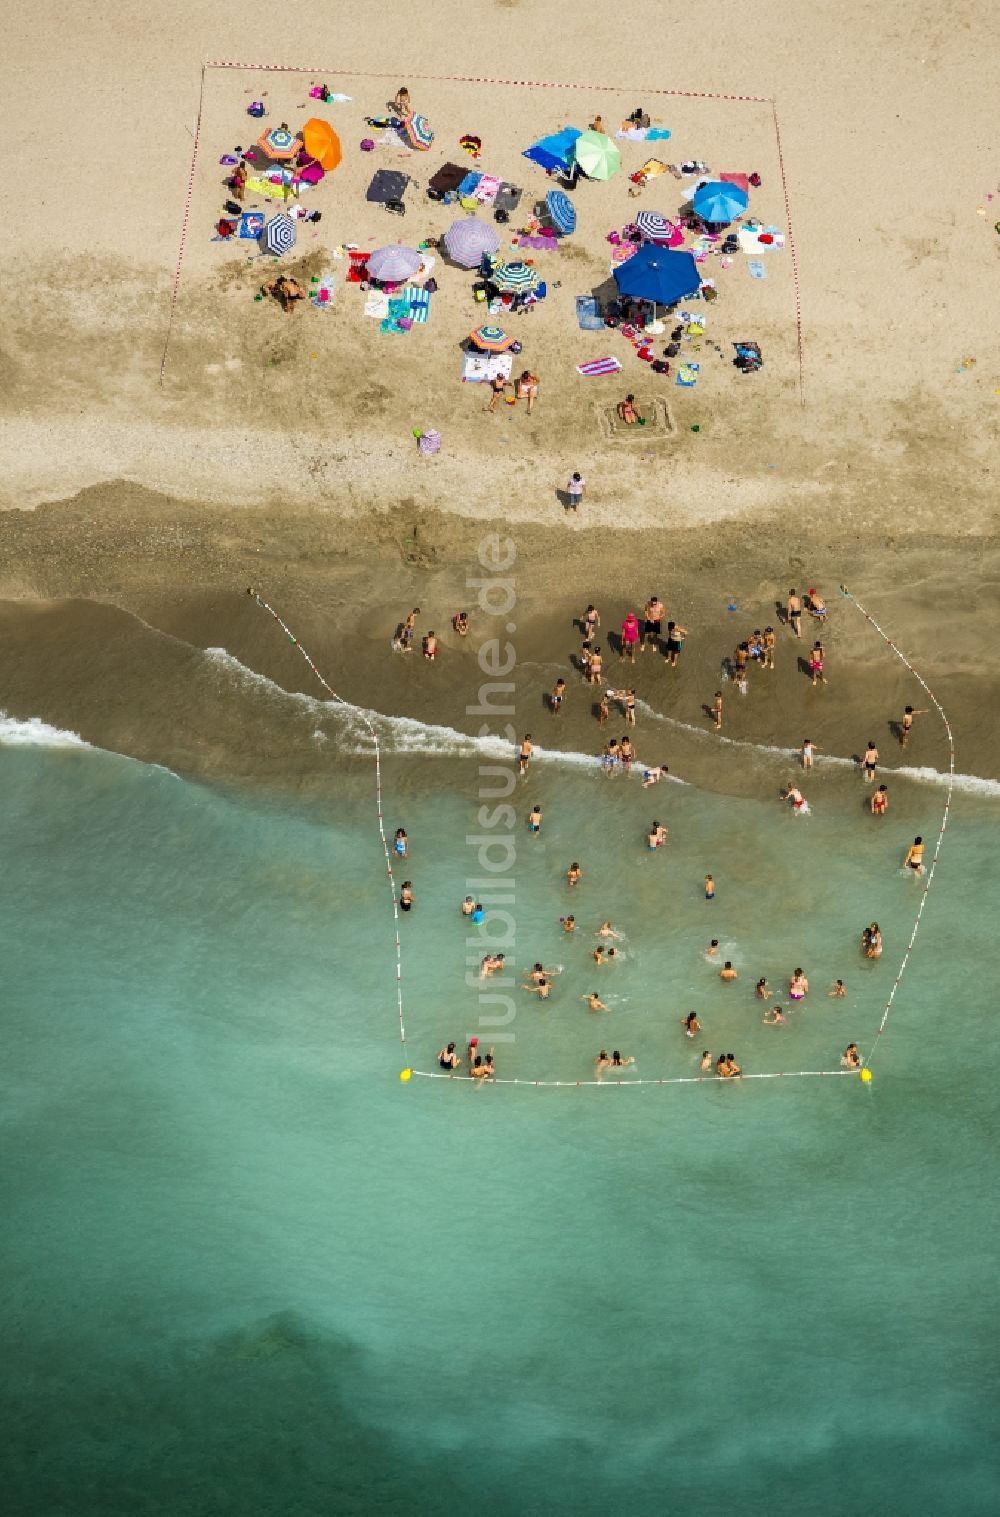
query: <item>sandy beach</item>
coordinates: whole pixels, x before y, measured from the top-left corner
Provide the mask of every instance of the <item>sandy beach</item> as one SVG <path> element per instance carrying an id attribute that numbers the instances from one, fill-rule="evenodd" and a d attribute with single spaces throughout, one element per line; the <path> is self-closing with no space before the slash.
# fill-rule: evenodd
<path id="1" fill-rule="evenodd" d="M 59 29 L 57 47 L 72 53 L 73 101 L 54 104 L 79 138 L 110 124 L 120 145 L 82 198 L 54 179 L 26 203 L 9 273 L 21 283 L 4 334 L 1 596 L 16 658 L 7 661 L 2 700 L 11 713 L 67 722 L 92 740 L 156 755 L 152 728 L 127 716 L 133 687 L 107 680 L 107 661 L 134 638 L 153 659 L 136 683 L 154 697 L 154 629 L 193 647 L 221 647 L 276 678 L 273 647 L 247 627 L 244 582 L 258 582 L 296 623 L 347 698 L 377 687 L 379 709 L 463 727 L 462 649 L 431 670 L 403 671 L 387 654 L 392 627 L 412 601 L 444 623 L 466 597 L 464 582 L 484 530 L 512 530 L 518 547 L 519 657 L 546 682 L 571 652 L 570 618 L 594 598 L 614 621 L 656 589 L 692 633 L 671 693 L 647 671 L 647 698 L 696 723 L 730 641 L 728 603 L 746 606 L 751 629 L 791 583 L 852 584 L 947 694 L 964 771 L 996 774 L 988 721 L 996 680 L 982 642 L 996 598 L 996 353 L 976 340 L 997 326 L 994 167 L 984 158 L 988 12 L 968 6 L 945 27 L 915 7 L 904 29 L 895 18 L 796 16 L 794 38 L 776 5 L 744 19 L 711 5 L 690 36 L 650 7 L 631 6 L 624 35 L 656 37 L 663 62 L 636 72 L 593 21 L 550 35 L 530 1 L 483 7 L 481 27 L 439 0 L 431 35 L 408 36 L 405 63 L 349 16 L 333 43 L 316 28 L 303 55 L 337 63 L 338 72 L 207 68 L 202 59 L 277 61 L 252 13 L 171 16 L 152 45 L 137 13 L 119 7 L 109 28 Z M 363 196 L 372 165 L 422 175 L 422 156 L 401 148 L 357 152 L 360 115 L 382 109 L 402 78 L 449 143 L 464 127 L 482 133 L 495 166 L 540 192 L 520 149 L 533 136 L 602 111 L 610 124 L 639 104 L 672 132 L 665 158 L 696 157 L 761 173 L 760 213 L 795 237 L 797 289 L 789 247 L 770 254 L 767 281 L 721 271 L 696 390 L 681 391 L 634 363 L 612 379 L 584 380 L 573 368 L 607 340 L 575 329 L 570 298 L 608 279 L 603 229 L 613 212 L 577 193 L 582 235 L 543 258 L 553 295 L 516 328 L 542 384 L 538 407 L 484 415 L 482 388 L 460 383 L 460 342 L 476 315 L 467 275 L 442 263 L 432 321 L 402 338 L 381 335 L 344 279 L 343 242 L 369 247 L 405 232 Z M 334 309 L 293 315 L 254 300 L 262 266 L 209 236 L 223 197 L 219 157 L 258 128 L 244 115 L 248 98 L 263 97 L 271 120 L 301 114 L 318 79 L 353 98 L 328 110 L 343 125 L 345 157 L 319 227 L 305 226 L 290 267 L 334 274 Z M 890 719 L 899 680 L 877 657 L 868 670 L 857 632 L 833 616 L 833 658 L 851 650 L 851 677 L 826 714 L 749 708 L 740 716 L 750 740 L 798 742 L 797 726 L 837 724 L 838 749 L 865 738 L 850 717 L 874 699 Z M 242 773 L 248 762 L 234 713 L 230 744 L 192 725 L 180 758 L 164 726 L 164 759 Z M 631 385 L 647 410 L 666 405 L 671 428 L 632 436 L 610 425 L 615 400 Z M 440 232 L 450 213 L 412 188 L 405 240 Z M 734 333 L 762 343 L 764 370 L 741 377 L 728 362 Z M 574 467 L 587 475 L 581 516 L 567 519 L 557 495 Z M 196 123 L 200 140 L 175 305 L 171 306 Z M 705 783 L 739 786 L 738 770 L 701 753 Z M 411 434 L 432 425 L 443 433 L 441 453 L 421 459 Z M 663 179 L 630 202 L 623 174 L 614 216 L 654 202 Z M 447 74 L 494 80 L 527 75 L 559 87 L 464 82 Z M 576 703 L 573 737 L 578 746 L 596 743 Z M 14 88 L 29 88 L 35 64 L 23 58 Z"/>

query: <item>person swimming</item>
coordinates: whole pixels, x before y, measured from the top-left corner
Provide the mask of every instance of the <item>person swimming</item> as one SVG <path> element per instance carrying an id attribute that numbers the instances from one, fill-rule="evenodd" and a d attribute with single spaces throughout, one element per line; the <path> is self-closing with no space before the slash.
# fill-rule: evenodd
<path id="1" fill-rule="evenodd" d="M 696 1013 L 692 1011 L 681 1019 L 681 1025 L 684 1029 L 687 1037 L 693 1038 L 702 1029 Z"/>
<path id="2" fill-rule="evenodd" d="M 454 1071 L 460 1066 L 461 1060 L 456 1051 L 456 1044 L 452 1041 L 438 1053 L 439 1066 L 443 1069 Z"/>
<path id="3" fill-rule="evenodd" d="M 787 1019 L 784 1015 L 781 1007 L 776 1006 L 765 1010 L 762 1020 L 764 1025 L 787 1025 Z"/>
<path id="4" fill-rule="evenodd" d="M 844 1051 L 841 1057 L 841 1065 L 846 1068 L 851 1069 L 858 1069 L 862 1067 L 863 1061 L 856 1043 L 850 1043 Z"/>

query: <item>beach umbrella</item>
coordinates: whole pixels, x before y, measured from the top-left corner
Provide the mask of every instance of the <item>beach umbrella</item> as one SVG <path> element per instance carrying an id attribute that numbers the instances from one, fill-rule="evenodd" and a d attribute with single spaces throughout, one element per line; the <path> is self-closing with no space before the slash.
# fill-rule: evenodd
<path id="1" fill-rule="evenodd" d="M 645 240 L 656 242 L 668 243 L 673 236 L 675 230 L 674 225 L 670 220 L 659 213 L 644 210 L 638 212 L 635 218 L 635 223 Z"/>
<path id="2" fill-rule="evenodd" d="M 634 256 L 614 270 L 614 278 L 621 294 L 663 305 L 670 305 L 699 289 L 701 282 L 697 264 L 691 253 L 665 249 L 653 243 L 644 243 Z"/>
<path id="3" fill-rule="evenodd" d="M 282 212 L 275 215 L 266 225 L 258 240 L 259 246 L 262 252 L 279 256 L 290 251 L 296 243 L 296 229 L 294 219 Z"/>
<path id="4" fill-rule="evenodd" d="M 454 222 L 444 235 L 445 247 L 451 259 L 461 266 L 469 269 L 478 267 L 484 255 L 494 254 L 500 246 L 500 237 L 493 227 L 472 215 Z"/>
<path id="5" fill-rule="evenodd" d="M 574 145 L 575 160 L 580 170 L 590 178 L 597 180 L 606 180 L 613 176 L 621 167 L 621 157 L 619 149 L 611 138 L 602 132 L 588 131 L 579 136 Z"/>
<path id="6" fill-rule="evenodd" d="M 277 160 L 293 158 L 303 144 L 301 139 L 283 127 L 275 127 L 262 134 L 257 143 L 270 158 Z"/>
<path id="7" fill-rule="evenodd" d="M 495 260 L 491 267 L 490 282 L 502 293 L 519 294 L 534 291 L 538 284 L 538 275 L 534 267 L 522 261 L 513 261 L 506 263 Z"/>
<path id="8" fill-rule="evenodd" d="M 575 230 L 577 222 L 576 210 L 566 194 L 558 190 L 553 190 L 546 195 L 546 204 L 550 218 L 558 231 L 564 235 L 569 235 Z"/>
<path id="9" fill-rule="evenodd" d="M 318 118 L 312 118 L 307 121 L 302 129 L 302 139 L 306 153 L 317 162 L 324 170 L 332 171 L 341 163 L 342 151 L 339 137 L 329 122 Z"/>
<path id="10" fill-rule="evenodd" d="M 541 139 L 523 152 L 524 156 L 549 172 L 567 172 L 572 168 L 574 143 L 582 135 L 578 128 L 568 127 L 562 131 Z"/>
<path id="11" fill-rule="evenodd" d="M 693 208 L 696 214 L 706 222 L 718 224 L 727 224 L 733 221 L 747 209 L 749 198 L 747 192 L 735 185 L 719 181 L 711 181 L 702 185 L 695 193 L 693 200 Z"/>
<path id="12" fill-rule="evenodd" d="M 512 345 L 514 339 L 508 336 L 500 327 L 493 325 L 483 325 L 470 333 L 470 340 L 476 347 L 485 352 L 498 353 L 505 351 Z"/>
<path id="13" fill-rule="evenodd" d="M 423 260 L 421 253 L 401 245 L 383 246 L 373 251 L 367 261 L 367 273 L 377 280 L 388 282 L 398 282 L 408 278 L 417 272 Z"/>
<path id="14" fill-rule="evenodd" d="M 402 126 L 403 135 L 412 147 L 419 150 L 428 150 L 434 139 L 434 134 L 430 124 L 426 117 L 418 114 L 414 114 L 405 119 Z"/>

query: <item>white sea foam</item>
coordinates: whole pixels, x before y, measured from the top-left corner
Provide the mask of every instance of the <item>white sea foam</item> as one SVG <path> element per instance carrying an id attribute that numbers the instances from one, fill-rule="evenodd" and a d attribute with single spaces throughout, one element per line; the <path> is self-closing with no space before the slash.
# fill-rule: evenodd
<path id="1" fill-rule="evenodd" d="M 366 720 L 375 727 L 384 753 L 431 757 L 482 757 L 502 762 L 510 759 L 514 748 L 502 737 L 469 735 L 447 725 L 426 723 L 412 717 L 389 715 L 339 699 L 316 697 L 304 692 L 289 691 L 266 676 L 251 669 L 221 647 L 205 649 L 205 657 L 245 685 L 300 704 L 312 712 L 344 719 L 343 740 L 349 751 L 359 755 L 374 751 Z M 800 764 L 800 749 L 735 739 L 668 716 L 639 699 L 636 707 L 643 716 L 718 745 L 751 751 Z M 536 745 L 533 758 L 539 762 L 597 771 L 600 757 L 574 751 L 552 750 Z M 1000 781 L 956 773 L 954 789 L 983 797 L 1000 798 Z M 917 782 L 947 787 L 950 775 L 932 768 L 903 766 L 882 771 L 887 775 L 903 776 Z M 816 770 L 830 767 L 857 769 L 854 759 L 825 753 L 816 757 Z M 641 778 L 644 762 L 637 758 L 631 776 Z M 671 773 L 664 778 L 673 783 L 687 783 Z M 68 734 L 68 741 L 83 741 Z"/>
<path id="2" fill-rule="evenodd" d="M 643 715 L 716 744 L 743 749 L 792 761 L 797 765 L 801 765 L 801 754 L 798 748 L 756 743 L 727 737 L 712 730 L 695 726 L 657 711 L 644 702 L 640 701 L 636 704 Z M 901 776 L 919 782 L 946 788 L 950 781 L 950 773 L 929 767 L 901 766 L 893 768 L 884 766 L 881 772 L 884 777 Z M 953 787 L 958 791 L 990 798 L 1000 798 L 1000 782 L 988 778 L 956 772 Z M 853 758 L 829 754 L 817 755 L 815 759 L 816 770 L 833 767 L 856 770 L 858 766 Z"/>
<path id="3" fill-rule="evenodd" d="M 87 748 L 91 746 L 82 739 L 79 734 L 54 727 L 37 717 L 22 719 L 11 717 L 4 711 L 0 711 L 0 746 L 38 746 L 54 748 Z"/>

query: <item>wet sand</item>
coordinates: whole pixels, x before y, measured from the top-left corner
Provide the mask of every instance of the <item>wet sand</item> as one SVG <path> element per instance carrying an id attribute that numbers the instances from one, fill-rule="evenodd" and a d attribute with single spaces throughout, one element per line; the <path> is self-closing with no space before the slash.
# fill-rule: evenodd
<path id="1" fill-rule="evenodd" d="M 991 730 L 997 677 L 981 653 L 1000 584 L 1000 551 L 960 542 L 893 543 L 889 578 L 854 534 L 815 544 L 730 523 L 702 530 L 587 533 L 521 526 L 513 532 L 516 609 L 503 619 L 477 611 L 472 587 L 484 525 L 426 512 L 392 536 L 378 517 L 352 527 L 289 512 L 281 523 L 219 505 L 210 513 L 122 485 L 6 518 L 16 571 L 0 576 L 0 625 L 7 654 L 2 704 L 11 717 L 39 716 L 94 743 L 193 774 L 298 787 L 330 781 L 312 738 L 320 708 L 296 710 L 203 656 L 204 649 L 222 649 L 284 690 L 324 698 L 300 656 L 245 593 L 252 583 L 285 619 L 346 702 L 474 735 L 483 719 L 467 711 L 484 679 L 475 656 L 485 638 L 509 635 L 516 651 L 513 725 L 548 747 L 594 755 L 623 722 L 615 715 L 602 731 L 593 715 L 597 695 L 573 667 L 581 639 L 573 621 L 592 600 L 602 613 L 607 687 L 634 685 L 642 704 L 636 738 L 639 755 L 713 790 L 758 793 L 759 781 L 729 744 L 714 743 L 707 714 L 722 662 L 754 627 L 778 627 L 776 670 L 752 669 L 748 698 L 726 685 L 724 737 L 755 746 L 794 748 L 808 735 L 824 753 L 851 757 L 873 736 L 888 766 L 900 760 L 891 724 L 924 695 L 837 587 L 843 581 L 882 623 L 939 695 L 954 728 L 959 771 L 994 779 L 999 773 Z M 622 617 L 656 591 L 689 634 L 676 671 L 650 650 L 630 666 L 613 646 Z M 819 585 L 831 609 L 822 630 L 805 618 L 801 642 L 779 624 L 777 603 L 791 586 Z M 422 609 L 418 631 L 437 630 L 443 647 L 437 663 L 392 652 L 391 639 L 400 619 L 416 604 Z M 920 718 L 905 763 L 946 769 L 947 751 L 937 716 Z M 820 630 L 827 650 L 827 688 L 814 689 L 801 662 Z M 569 683 L 564 714 L 553 720 L 544 698 L 560 675 Z M 464 642 L 453 633 L 449 619 L 459 608 L 472 611 L 472 631 Z M 976 580 L 976 596 L 963 605 L 959 585 Z M 435 737 L 424 750 L 448 752 L 448 740 Z M 776 781 L 793 767 L 775 755 Z"/>

